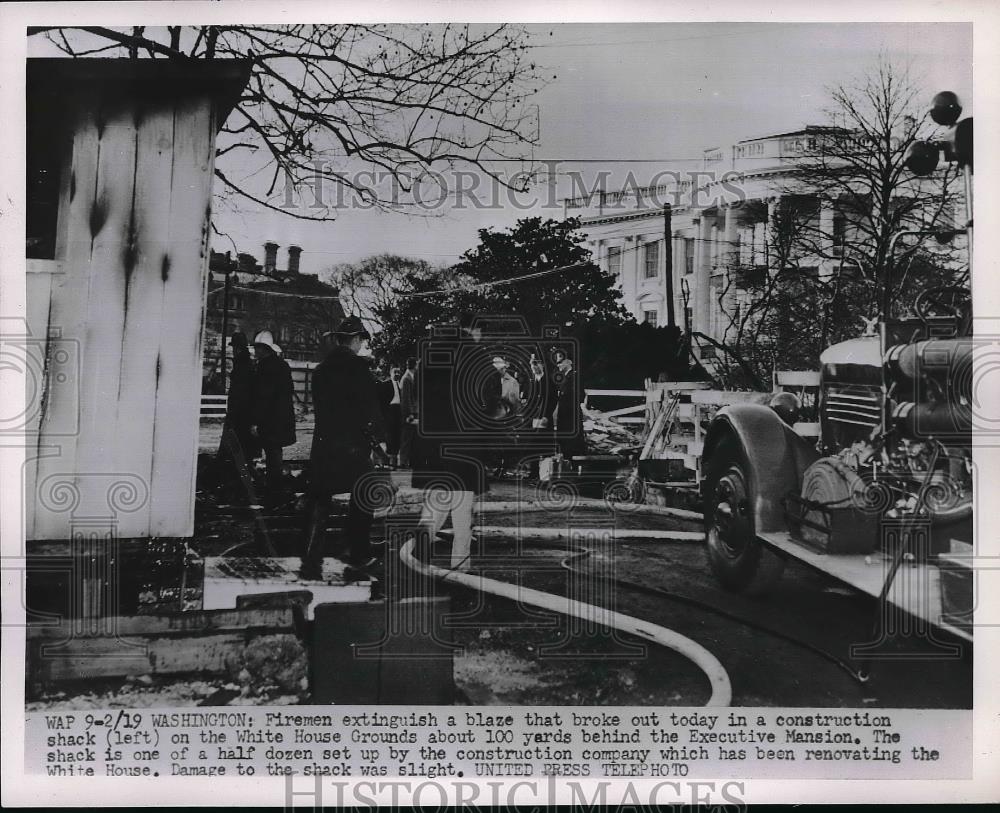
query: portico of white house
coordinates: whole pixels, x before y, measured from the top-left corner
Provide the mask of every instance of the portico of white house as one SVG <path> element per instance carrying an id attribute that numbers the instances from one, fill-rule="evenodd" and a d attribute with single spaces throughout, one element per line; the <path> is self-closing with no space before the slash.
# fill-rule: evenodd
<path id="1" fill-rule="evenodd" d="M 769 268 L 768 246 L 775 244 L 767 234 L 782 196 L 780 191 L 813 128 L 802 131 L 740 142 L 732 148 L 732 159 L 724 167 L 719 149 L 705 152 L 705 170 L 715 170 L 714 179 L 696 188 L 683 180 L 677 186 L 637 189 L 565 202 L 567 215 L 577 214 L 597 263 L 618 278 L 624 304 L 635 319 L 661 326 L 668 323 L 671 305 L 677 325 L 723 341 L 727 327 L 747 303 L 748 293 L 734 269 Z M 838 263 L 835 244 L 845 228 L 833 201 L 813 198 L 815 224 L 828 244 L 821 253 L 827 259 L 799 257 L 800 267 L 814 267 L 818 275 L 829 274 Z M 664 201 L 672 201 L 669 239 L 665 240 Z M 673 301 L 668 301 L 667 251 L 672 265 Z"/>

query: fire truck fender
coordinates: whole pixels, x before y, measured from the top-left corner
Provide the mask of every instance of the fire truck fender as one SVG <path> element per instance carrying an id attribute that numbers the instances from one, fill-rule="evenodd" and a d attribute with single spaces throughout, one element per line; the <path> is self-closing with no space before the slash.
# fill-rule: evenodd
<path id="1" fill-rule="evenodd" d="M 780 419 L 770 407 L 757 404 L 737 404 L 725 407 L 717 413 L 708 429 L 703 447 L 702 466 L 706 476 L 703 486 L 711 489 L 713 466 L 729 464 L 722 457 L 737 455 L 737 460 L 744 468 L 752 495 L 754 526 L 757 532 L 787 530 L 783 500 L 789 492 L 799 494 L 804 471 L 820 456 L 814 447 Z"/>

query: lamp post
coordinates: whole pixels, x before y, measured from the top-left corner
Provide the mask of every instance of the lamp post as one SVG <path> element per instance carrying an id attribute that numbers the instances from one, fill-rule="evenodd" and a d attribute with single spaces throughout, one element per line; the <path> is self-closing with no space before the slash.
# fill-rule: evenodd
<path id="1" fill-rule="evenodd" d="M 918 177 L 929 176 L 936 170 L 940 155 L 947 161 L 957 163 L 963 174 L 966 217 L 965 229 L 955 231 L 967 234 L 970 273 L 972 268 L 973 250 L 973 203 L 972 199 L 973 153 L 973 117 L 960 120 L 962 107 L 957 95 L 949 91 L 944 91 L 935 95 L 929 115 L 937 125 L 952 128 L 945 139 L 937 141 L 915 141 L 909 146 L 904 161 L 906 168 Z"/>
<path id="2" fill-rule="evenodd" d="M 221 363 L 221 376 L 223 393 L 226 393 L 227 364 L 229 296 L 231 288 L 231 282 L 233 267 L 228 250 L 227 252 L 224 273 L 225 277 L 223 299 Z"/>

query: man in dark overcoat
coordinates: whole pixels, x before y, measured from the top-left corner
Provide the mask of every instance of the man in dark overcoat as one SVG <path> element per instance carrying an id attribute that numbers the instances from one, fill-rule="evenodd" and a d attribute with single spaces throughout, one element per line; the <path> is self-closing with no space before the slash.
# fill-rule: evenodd
<path id="1" fill-rule="evenodd" d="M 586 442 L 583 426 L 583 418 L 580 405 L 581 395 L 573 361 L 568 355 L 562 354 L 555 376 L 558 389 L 555 413 L 555 427 L 558 447 L 563 456 L 569 457 L 586 453 Z"/>
<path id="2" fill-rule="evenodd" d="M 483 346 L 480 332 L 470 315 L 464 314 L 457 325 L 439 327 L 424 350 L 417 378 L 417 387 L 420 394 L 419 427 L 414 458 L 413 485 L 428 491 L 421 517 L 421 548 L 432 542 L 450 514 L 454 531 L 451 560 L 452 569 L 468 570 L 471 553 L 472 513 L 476 496 L 486 489 L 485 461 L 491 453 L 484 438 L 492 431 L 501 436 L 494 416 L 501 393 L 498 377 L 492 367 L 492 358 Z"/>
<path id="3" fill-rule="evenodd" d="M 272 335 L 269 331 L 261 331 L 254 337 L 254 352 L 257 359 L 252 389 L 252 430 L 259 441 L 265 455 L 267 490 L 266 504 L 271 508 L 280 505 L 284 499 L 283 470 L 283 447 L 294 444 L 296 440 L 296 424 L 294 408 L 294 388 L 290 366 L 277 353 Z"/>
<path id="4" fill-rule="evenodd" d="M 250 355 L 247 337 L 242 331 L 235 331 L 230 340 L 233 355 L 229 383 L 226 411 L 218 457 L 226 483 L 226 490 L 233 499 L 238 495 L 241 480 L 250 473 L 246 466 L 260 453 L 259 445 L 252 432 L 253 412 L 253 391 L 254 365 Z"/>
<path id="5" fill-rule="evenodd" d="M 386 451 L 386 433 L 375 380 L 366 359 L 357 354 L 370 336 L 358 317 L 348 316 L 334 333 L 338 343 L 314 371 L 312 381 L 315 428 L 310 467 L 311 474 L 308 529 L 301 573 L 303 578 L 320 579 L 324 547 L 324 531 L 330 508 L 330 497 L 334 494 L 351 492 L 345 529 L 349 563 L 356 568 L 370 570 L 374 564 L 370 537 L 373 520 L 373 503 L 362 492 L 371 482 L 373 447 Z"/>
<path id="6" fill-rule="evenodd" d="M 398 464 L 402 420 L 400 379 L 401 371 L 398 366 L 391 366 L 386 374 L 377 384 L 379 400 L 386 429 L 386 439 L 390 465 L 395 469 Z"/>

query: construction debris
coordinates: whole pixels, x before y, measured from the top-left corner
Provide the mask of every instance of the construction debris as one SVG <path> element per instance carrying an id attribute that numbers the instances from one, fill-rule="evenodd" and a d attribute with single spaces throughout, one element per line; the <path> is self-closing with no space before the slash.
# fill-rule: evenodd
<path id="1" fill-rule="evenodd" d="M 637 433 L 607 417 L 600 411 L 582 407 L 584 419 L 583 427 L 588 449 L 591 453 L 614 454 L 626 449 L 638 446 L 641 442 Z"/>

